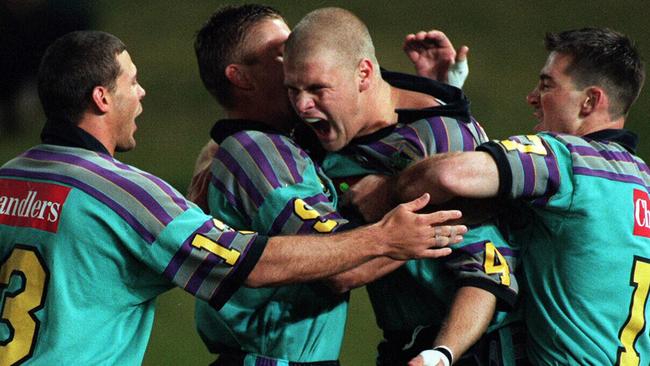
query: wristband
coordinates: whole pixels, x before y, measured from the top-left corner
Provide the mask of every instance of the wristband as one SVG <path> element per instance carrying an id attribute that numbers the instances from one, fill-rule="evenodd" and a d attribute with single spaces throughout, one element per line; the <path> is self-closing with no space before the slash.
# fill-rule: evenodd
<path id="1" fill-rule="evenodd" d="M 439 350 L 432 349 L 434 350 L 427 350 L 423 351 L 419 354 L 423 359 L 423 366 L 437 366 L 441 360 L 444 366 L 451 366 L 450 360 L 445 353 L 444 353 Z"/>
<path id="2" fill-rule="evenodd" d="M 462 60 L 464 61 L 459 61 L 453 64 L 448 71 L 447 75 L 448 79 L 448 84 L 458 88 L 462 89 L 464 83 L 467 78 L 469 73 L 469 69 L 467 60 Z"/>

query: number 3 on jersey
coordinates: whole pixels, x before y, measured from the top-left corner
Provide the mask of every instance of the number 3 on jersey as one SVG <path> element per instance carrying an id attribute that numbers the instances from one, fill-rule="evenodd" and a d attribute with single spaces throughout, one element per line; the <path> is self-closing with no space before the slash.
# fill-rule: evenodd
<path id="1" fill-rule="evenodd" d="M 16 246 L 6 260 L 0 267 L 0 323 L 9 331 L 8 336 L 0 340 L 0 366 L 12 365 L 20 363 L 26 360 L 32 355 L 36 337 L 40 323 L 34 314 L 44 306 L 49 275 L 39 253 L 33 248 L 22 246 Z"/>

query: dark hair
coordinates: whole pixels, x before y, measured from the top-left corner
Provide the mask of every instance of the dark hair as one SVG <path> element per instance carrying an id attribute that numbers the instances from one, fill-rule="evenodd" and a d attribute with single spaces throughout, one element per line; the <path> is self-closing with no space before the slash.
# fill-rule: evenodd
<path id="1" fill-rule="evenodd" d="M 279 11 L 269 6 L 254 4 L 223 6 L 215 12 L 197 33 L 194 45 L 197 58 L 200 75 L 205 87 L 216 99 L 221 105 L 227 108 L 233 106 L 231 91 L 231 85 L 225 74 L 226 67 L 232 63 L 245 63 L 242 47 L 243 42 L 250 29 L 261 20 L 268 19 L 283 19 Z"/>
<path id="2" fill-rule="evenodd" d="M 113 91 L 116 85 L 116 80 L 121 71 L 116 56 L 123 52 L 126 48 L 125 44 L 118 38 L 108 33 L 99 31 L 75 31 L 58 38 L 46 51 L 41 61 L 38 76 L 38 92 L 46 117 L 51 121 L 77 124 L 82 114 L 90 103 L 93 89 L 97 86 L 104 86 Z"/>
<path id="3" fill-rule="evenodd" d="M 584 28 L 582 29 L 565 31 L 560 33 L 548 33 L 545 38 L 545 43 L 547 50 L 572 56 L 571 65 L 567 68 L 567 72 L 573 79 L 577 87 L 582 88 L 592 85 L 596 85 L 605 89 L 611 101 L 610 114 L 615 118 L 625 115 L 638 96 L 643 85 L 645 77 L 644 64 L 637 50 L 631 40 L 621 33 L 605 28 Z"/>

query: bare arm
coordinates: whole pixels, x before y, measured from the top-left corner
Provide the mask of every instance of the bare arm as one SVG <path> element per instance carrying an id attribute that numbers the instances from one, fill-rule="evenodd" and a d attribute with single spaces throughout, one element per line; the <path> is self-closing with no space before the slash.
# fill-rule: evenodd
<path id="1" fill-rule="evenodd" d="M 187 199 L 195 203 L 205 211 L 203 212 L 209 212 L 207 197 L 208 187 L 210 180 L 210 166 L 219 146 L 219 145 L 211 139 L 202 149 L 195 163 L 193 174 L 187 193 Z"/>
<path id="2" fill-rule="evenodd" d="M 442 327 L 435 340 L 432 348 L 444 345 L 450 349 L 455 360 L 459 359 L 474 343 L 476 343 L 485 332 L 494 314 L 496 306 L 496 297 L 491 293 L 480 288 L 467 286 L 459 288 L 450 309 L 450 311 L 443 323 Z M 409 362 L 408 366 L 430 366 L 424 364 L 422 356 L 417 356 Z"/>
<path id="3" fill-rule="evenodd" d="M 498 193 L 499 185 L 499 176 L 496 163 L 488 153 L 477 151 L 471 152 L 459 152 L 434 155 L 418 162 L 404 170 L 398 178 L 396 191 L 400 200 L 409 200 L 419 196 L 425 192 L 431 194 L 431 204 L 438 204 L 446 202 L 454 197 L 481 198 L 493 197 Z"/>
<path id="4" fill-rule="evenodd" d="M 449 236 L 444 236 L 445 232 L 456 235 L 465 233 L 468 229 L 462 225 L 443 226 L 444 231 L 438 225 L 452 219 L 461 217 L 460 211 L 445 211 L 428 214 L 419 214 L 415 213 L 428 203 L 428 194 L 415 200 L 398 206 L 377 223 L 346 232 L 329 235 L 285 236 L 271 237 L 260 259 L 245 281 L 246 285 L 253 287 L 267 286 L 310 281 L 325 278 L 353 268 L 380 256 L 386 256 L 399 260 L 414 258 L 435 258 L 449 254 L 452 249 L 442 248 L 451 242 Z M 295 241 L 300 241 L 300 245 L 295 245 Z"/>

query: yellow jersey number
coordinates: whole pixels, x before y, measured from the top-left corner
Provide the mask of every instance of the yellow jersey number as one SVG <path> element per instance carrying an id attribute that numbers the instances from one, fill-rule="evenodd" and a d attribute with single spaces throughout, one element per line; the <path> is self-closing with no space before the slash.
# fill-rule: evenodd
<path id="1" fill-rule="evenodd" d="M 638 257 L 635 257 L 631 278 L 631 285 L 635 287 L 630 304 L 630 308 L 627 320 L 619 334 L 619 339 L 622 346 L 618 348 L 617 366 L 636 366 L 640 365 L 640 360 L 639 353 L 635 350 L 634 345 L 639 336 L 641 331 L 646 327 L 646 320 L 645 316 L 650 288 L 650 259 Z"/>
<path id="2" fill-rule="evenodd" d="M 305 202 L 301 199 L 295 199 L 294 204 L 294 210 L 295 214 L 303 220 L 317 220 L 312 227 L 316 232 L 321 233 L 331 233 L 338 224 L 335 220 L 327 219 L 322 218 L 318 211 L 312 208 Z"/>
<path id="3" fill-rule="evenodd" d="M 0 267 L 0 288 L 5 290 L 0 293 L 3 297 L 0 302 L 2 305 L 0 319 L 9 329 L 9 339 L 0 340 L 0 366 L 6 366 L 25 361 L 32 355 L 40 322 L 34 314 L 43 307 L 45 300 L 49 275 L 47 269 L 38 252 L 35 248 L 23 246 L 17 246 L 12 251 L 7 259 Z M 9 286 L 13 276 L 14 285 Z M 16 279 L 21 283 L 16 287 Z"/>
<path id="4" fill-rule="evenodd" d="M 485 245 L 485 249 L 484 268 L 485 273 L 489 275 L 494 274 L 498 274 L 500 279 L 500 283 L 505 286 L 510 286 L 511 281 L 510 270 L 509 266 L 505 258 L 497 249 L 495 245 L 491 242 L 487 242 Z"/>

